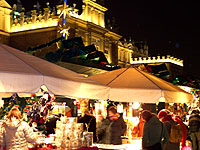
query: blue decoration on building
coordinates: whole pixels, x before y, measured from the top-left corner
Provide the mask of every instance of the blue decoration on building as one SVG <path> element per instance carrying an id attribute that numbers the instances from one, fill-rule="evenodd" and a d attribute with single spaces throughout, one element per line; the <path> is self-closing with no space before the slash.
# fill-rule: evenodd
<path id="1" fill-rule="evenodd" d="M 67 15 L 64 15 L 63 13 L 63 28 L 67 27 L 66 26 L 66 23 Z M 64 0 L 64 5 L 63 3 L 64 10 L 66 6 L 67 8 L 67 0 Z M 66 36 L 66 34 L 63 34 L 64 39 Z"/>

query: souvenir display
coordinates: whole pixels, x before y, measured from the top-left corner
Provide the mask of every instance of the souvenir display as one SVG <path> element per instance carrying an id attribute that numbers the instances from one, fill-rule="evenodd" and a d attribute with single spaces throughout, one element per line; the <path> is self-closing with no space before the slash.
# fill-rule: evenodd
<path id="1" fill-rule="evenodd" d="M 63 149 L 76 149 L 85 146 L 89 145 L 92 146 L 92 144 L 91 133 L 85 134 L 83 135 L 83 124 L 81 123 L 77 123 L 77 118 L 75 117 L 61 117 L 60 121 L 57 121 L 56 128 L 56 137 L 55 142 L 57 147 Z M 85 135 L 87 136 L 84 137 L 84 135 Z M 87 141 L 90 140 L 90 142 Z M 84 144 L 85 143 L 87 144 Z"/>

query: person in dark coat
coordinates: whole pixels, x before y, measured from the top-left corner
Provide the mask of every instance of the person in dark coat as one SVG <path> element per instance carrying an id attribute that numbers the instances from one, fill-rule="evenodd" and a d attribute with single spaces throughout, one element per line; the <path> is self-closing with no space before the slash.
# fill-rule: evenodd
<path id="1" fill-rule="evenodd" d="M 115 107 L 111 106 L 108 110 L 108 117 L 100 123 L 98 129 L 97 127 L 97 132 L 99 140 L 99 143 L 106 144 L 111 144 L 118 145 L 122 144 L 122 140 L 121 137 L 125 132 L 127 128 L 127 127 L 122 117 L 117 113 L 117 109 Z"/>
<path id="2" fill-rule="evenodd" d="M 169 135 L 170 135 L 171 131 L 171 128 L 172 126 L 177 124 L 172 118 L 168 111 L 169 110 L 161 110 L 158 114 L 158 118 L 162 121 L 167 130 Z M 163 146 L 163 150 L 179 150 L 179 147 L 180 143 L 173 143 L 169 141 Z"/>
<path id="3" fill-rule="evenodd" d="M 55 134 L 56 124 L 57 120 L 60 120 L 61 114 L 57 115 L 52 115 L 51 117 L 47 118 L 46 125 L 46 136 L 48 136 L 50 134 Z"/>
<path id="4" fill-rule="evenodd" d="M 96 142 L 97 141 L 96 132 L 96 119 L 91 113 L 90 115 L 89 109 L 88 107 L 89 103 L 88 99 L 85 99 L 80 101 L 81 117 L 78 118 L 78 123 L 83 123 L 84 125 L 84 131 L 93 132 L 93 142 Z"/>
<path id="5" fill-rule="evenodd" d="M 200 136 L 199 137 L 200 131 L 200 120 L 199 111 L 197 110 L 193 110 L 189 119 L 189 130 L 191 135 L 192 145 L 192 150 L 199 150 L 200 148 L 199 142 L 200 140 L 199 138 Z"/>
<path id="6" fill-rule="evenodd" d="M 144 110 L 142 113 L 142 117 L 144 120 L 145 121 L 143 129 L 142 146 L 143 149 L 146 150 L 162 150 L 162 145 L 166 143 L 168 141 L 169 137 L 168 133 L 164 125 L 160 121 L 157 117 L 157 116 L 152 114 L 150 111 Z"/>
<path id="7" fill-rule="evenodd" d="M 78 123 L 83 123 L 84 124 L 83 128 L 84 126 L 84 131 L 93 132 L 93 142 L 96 142 L 97 141 L 96 132 L 96 118 L 95 117 L 91 115 L 86 113 L 87 114 L 83 114 L 85 115 L 83 116 L 78 119 Z"/>

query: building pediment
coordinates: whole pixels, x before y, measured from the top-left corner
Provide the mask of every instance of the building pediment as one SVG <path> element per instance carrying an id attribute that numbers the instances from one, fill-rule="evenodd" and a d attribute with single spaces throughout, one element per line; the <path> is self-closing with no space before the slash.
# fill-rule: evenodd
<path id="1" fill-rule="evenodd" d="M 0 0 L 0 7 L 7 8 L 11 8 L 11 6 L 4 0 Z"/>

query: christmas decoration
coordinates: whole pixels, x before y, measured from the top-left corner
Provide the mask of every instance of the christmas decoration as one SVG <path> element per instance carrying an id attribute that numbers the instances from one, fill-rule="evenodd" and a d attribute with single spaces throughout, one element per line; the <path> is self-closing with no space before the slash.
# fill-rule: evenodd
<path id="1" fill-rule="evenodd" d="M 26 112 L 27 112 L 32 108 L 33 104 L 34 104 L 40 99 L 35 95 L 37 94 L 31 94 L 31 97 L 27 99 L 26 100 L 26 106 L 23 111 Z"/>
<path id="2" fill-rule="evenodd" d="M 23 114 L 24 110 L 25 106 L 26 108 L 26 102 L 25 98 L 23 98 L 19 97 L 17 93 L 14 93 L 10 98 L 6 98 L 2 100 L 4 104 L 3 107 L 0 108 L 0 118 L 2 118 L 6 116 L 12 107 L 17 107 Z"/>
<path id="3" fill-rule="evenodd" d="M 67 0 L 64 0 L 64 2 L 63 7 L 59 16 L 59 19 L 62 15 L 63 16 L 63 20 L 62 29 L 60 32 L 66 40 L 69 35 L 69 32 L 68 32 L 70 28 L 71 27 L 66 28 L 66 20 L 67 16 L 70 17 L 71 17 L 69 13 L 69 11 L 71 11 L 75 8 L 71 7 L 70 8 L 68 7 L 67 6 Z"/>
<path id="4" fill-rule="evenodd" d="M 66 20 L 67 15 L 69 17 L 71 17 L 69 13 L 70 10 L 74 10 L 71 8 L 67 7 L 67 0 L 64 0 L 64 2 L 63 7 L 59 16 L 60 17 L 64 16 L 63 17 L 63 20 L 67 21 Z M 63 21 L 64 26 L 65 24 L 65 22 Z"/>
<path id="5" fill-rule="evenodd" d="M 52 45 L 53 44 L 61 40 L 63 40 L 63 37 L 60 37 L 56 39 L 49 42 L 45 44 L 43 44 L 33 48 L 29 48 L 26 52 L 32 55 L 32 54 L 36 52 L 41 51 L 41 49 Z"/>
<path id="6" fill-rule="evenodd" d="M 60 27 L 62 26 L 59 27 L 60 31 L 59 31 L 63 36 L 63 38 L 64 36 L 66 40 L 69 35 L 69 31 L 70 27 L 66 28 L 67 27 Z M 67 35 L 67 36 L 66 37 L 66 35 Z"/>
<path id="7" fill-rule="evenodd" d="M 27 117 L 31 118 L 33 122 L 35 122 L 39 123 L 44 122 L 48 113 L 48 111 L 53 109 L 52 102 L 54 102 L 55 98 L 55 96 L 50 96 L 50 94 L 46 92 L 44 92 L 44 95 L 37 101 L 35 101 L 35 102 L 27 113 Z"/>

